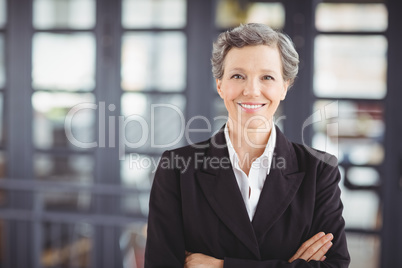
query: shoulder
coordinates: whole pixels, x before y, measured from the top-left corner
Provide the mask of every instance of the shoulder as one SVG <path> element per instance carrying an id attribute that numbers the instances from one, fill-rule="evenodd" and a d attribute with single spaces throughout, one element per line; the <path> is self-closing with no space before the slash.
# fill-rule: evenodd
<path id="1" fill-rule="evenodd" d="M 319 174 L 323 169 L 333 170 L 338 170 L 338 158 L 333 155 L 323 151 L 310 147 L 306 145 L 291 142 L 292 147 L 295 153 L 299 166 L 299 168 L 304 169 L 312 169 L 310 168 L 316 169 Z"/>
<path id="2" fill-rule="evenodd" d="M 308 181 L 314 181 L 318 192 L 329 187 L 333 187 L 337 188 L 341 178 L 340 173 L 338 167 L 338 162 L 337 158 L 333 155 L 323 151 L 321 151 L 305 145 L 294 143 L 292 143 L 297 159 L 298 159 L 299 169 L 303 171 L 307 174 Z"/>

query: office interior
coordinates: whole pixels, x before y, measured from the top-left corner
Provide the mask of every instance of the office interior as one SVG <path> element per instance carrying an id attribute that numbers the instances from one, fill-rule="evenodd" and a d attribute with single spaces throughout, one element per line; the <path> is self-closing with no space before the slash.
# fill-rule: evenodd
<path id="1" fill-rule="evenodd" d="M 163 151 L 206 139 L 222 126 L 227 116 L 225 108 L 216 91 L 210 63 L 212 44 L 218 34 L 242 23 L 259 22 L 283 31 L 291 37 L 300 56 L 300 70 L 295 83 L 275 116 L 276 123 L 289 139 L 336 155 L 339 162 L 344 215 L 352 268 L 402 267 L 402 145 L 399 140 L 402 135 L 402 122 L 400 118 L 402 45 L 401 24 L 402 2 L 397 0 L 279 0 L 275 1 L 247 0 L 0 0 L 0 267 L 25 268 L 71 267 L 78 268 L 143 267 L 149 194 L 158 160 Z"/>

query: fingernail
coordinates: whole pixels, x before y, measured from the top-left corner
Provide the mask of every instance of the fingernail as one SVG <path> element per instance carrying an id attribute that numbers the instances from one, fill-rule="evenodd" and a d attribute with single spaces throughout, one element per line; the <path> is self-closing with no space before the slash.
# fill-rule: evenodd
<path id="1" fill-rule="evenodd" d="M 324 232 L 320 232 L 318 235 L 319 238 L 323 237 L 325 234 Z"/>
<path id="2" fill-rule="evenodd" d="M 333 239 L 333 235 L 330 233 L 326 235 L 328 239 L 332 240 Z"/>
<path id="3" fill-rule="evenodd" d="M 334 244 L 331 242 L 328 243 L 326 243 L 325 248 L 328 249 Z"/>

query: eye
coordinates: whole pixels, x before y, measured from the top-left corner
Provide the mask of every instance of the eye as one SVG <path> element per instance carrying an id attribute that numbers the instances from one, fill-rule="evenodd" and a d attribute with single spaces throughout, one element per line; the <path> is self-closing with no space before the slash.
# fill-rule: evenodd
<path id="1" fill-rule="evenodd" d="M 243 76 L 238 74 L 233 75 L 231 78 L 238 79 L 243 79 Z"/>
<path id="2" fill-rule="evenodd" d="M 265 75 L 264 77 L 263 75 L 263 80 L 274 80 L 274 78 L 273 77 L 269 75 Z"/>

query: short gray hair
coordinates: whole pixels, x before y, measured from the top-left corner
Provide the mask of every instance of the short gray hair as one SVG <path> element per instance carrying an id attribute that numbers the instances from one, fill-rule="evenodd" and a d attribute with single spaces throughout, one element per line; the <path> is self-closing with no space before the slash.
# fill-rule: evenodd
<path id="1" fill-rule="evenodd" d="M 277 47 L 281 56 L 282 68 L 282 73 L 284 81 L 289 81 L 289 88 L 292 86 L 296 77 L 298 72 L 299 56 L 295 49 L 294 45 L 289 36 L 281 32 L 274 30 L 267 25 L 255 23 L 251 23 L 247 24 L 241 25 L 231 30 L 221 33 L 213 44 L 213 49 L 211 61 L 212 65 L 212 72 L 215 79 L 222 79 L 224 72 L 224 62 L 226 55 L 232 47 L 241 48 L 245 46 L 260 45 L 267 45 L 271 47 Z"/>

